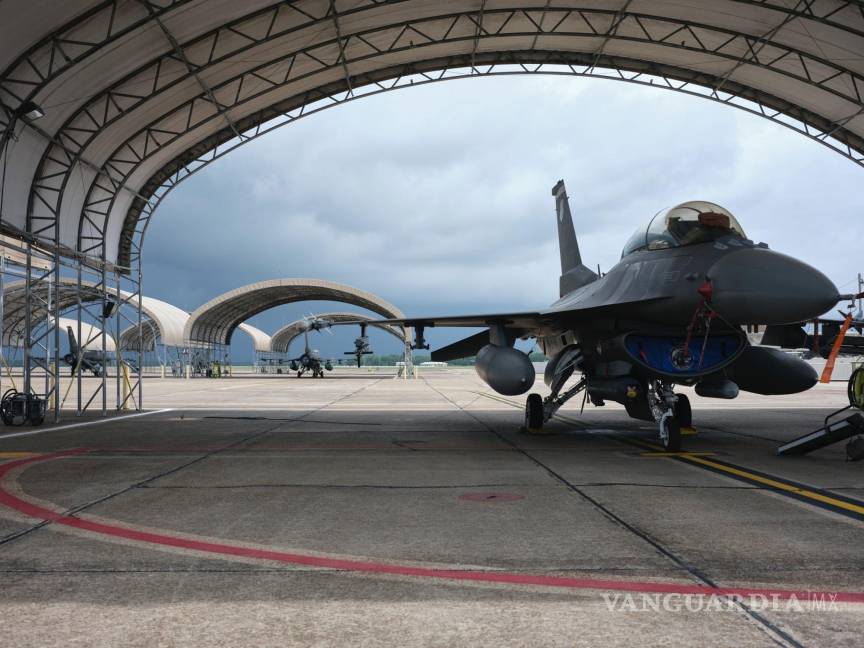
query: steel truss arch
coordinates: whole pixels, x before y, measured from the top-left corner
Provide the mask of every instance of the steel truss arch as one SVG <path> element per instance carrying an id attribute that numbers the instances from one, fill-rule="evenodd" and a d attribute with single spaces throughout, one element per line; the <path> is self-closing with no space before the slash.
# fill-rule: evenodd
<path id="1" fill-rule="evenodd" d="M 642 42 L 695 52 L 706 53 L 735 65 L 741 65 L 741 48 L 753 55 L 746 65 L 773 66 L 772 72 L 817 85 L 848 102 L 850 106 L 861 106 L 864 77 L 801 52 L 770 43 L 772 50 L 780 50 L 769 63 L 758 62 L 758 54 L 768 41 L 702 25 L 690 25 L 668 20 L 662 37 L 652 36 L 643 23 L 649 17 L 627 14 L 617 23 L 615 39 Z M 126 185 L 130 178 L 149 158 L 148 142 L 162 140 L 158 149 L 189 137 L 190 133 L 219 118 L 219 111 L 212 110 L 194 122 L 193 113 L 196 102 L 204 101 L 204 95 L 199 95 L 134 134 L 131 138 L 116 148 L 109 161 L 115 169 L 125 165 L 125 172 L 118 177 L 103 175 L 92 184 L 84 203 L 80 224 L 97 222 L 97 229 L 89 235 L 97 241 L 102 240 L 115 207 L 118 193 L 115 187 Z M 232 90 L 232 102 L 227 108 L 238 109 L 282 88 L 342 67 L 341 53 L 326 64 L 320 50 L 330 48 L 339 51 L 335 39 L 267 63 L 222 82 L 215 91 Z M 860 161 L 855 152 L 864 151 L 864 139 L 843 133 L 843 127 L 808 111 L 724 77 L 684 70 L 673 66 L 659 66 L 668 69 L 663 76 L 680 80 L 698 77 L 706 87 L 717 89 L 717 96 L 753 97 L 758 103 L 802 122 L 805 135 L 815 130 L 815 137 L 821 141 L 835 140 L 840 142 L 839 149 L 850 158 Z M 472 70 L 502 56 L 510 56 L 513 63 L 529 63 L 533 61 L 556 62 L 587 66 L 585 72 L 592 72 L 602 64 L 628 71 L 639 70 L 645 62 L 600 54 L 551 52 L 538 50 L 530 52 L 476 52 L 472 49 L 469 62 L 454 56 L 458 65 L 470 64 Z M 330 91 L 353 93 L 353 89 L 362 83 L 365 75 L 373 81 L 393 75 L 377 71 L 328 83 L 324 89 L 314 88 L 312 94 L 326 94 Z M 442 42 L 430 39 L 425 43 L 418 45 L 412 41 L 399 48 L 397 38 L 388 49 L 352 59 L 352 64 L 380 59 L 397 51 L 417 51 L 438 46 Z M 582 32 L 561 32 L 559 28 L 565 19 L 561 18 L 544 35 L 555 34 L 570 38 L 597 37 L 600 33 L 586 20 L 582 20 L 590 28 Z M 234 118 L 243 130 L 243 139 L 248 138 L 247 130 L 256 128 L 274 107 L 269 105 L 261 114 Z M 806 62 L 830 67 L 832 72 L 818 83 L 811 81 Z M 482 31 L 479 41 L 500 38 L 504 28 L 516 11 L 498 11 L 505 15 L 496 32 Z M 697 30 L 722 34 L 721 46 L 706 49 L 698 36 Z M 645 37 L 621 36 L 622 26 L 627 18 L 637 22 Z M 308 72 L 291 76 L 295 63 L 301 55 L 316 62 Z M 272 70 L 274 65 L 289 66 L 282 79 L 262 79 L 262 70 Z M 460 21 L 473 21 L 473 13 L 443 17 L 452 21 L 445 32 L 452 35 Z M 671 44 L 667 42 L 670 36 L 685 28 L 692 37 L 691 43 Z M 785 57 L 795 57 L 800 63 L 801 71 L 792 71 L 779 65 Z M 197 141 L 187 149 L 194 154 L 209 147 L 203 143 L 213 140 L 211 135 Z M 217 145 L 236 136 L 233 129 L 222 129 L 215 137 Z M 251 85 L 244 81 L 253 77 L 259 81 L 260 92 L 242 94 L 242 89 Z M 412 23 L 409 28 L 416 34 L 422 34 L 425 22 L 440 22 L 441 17 Z M 159 125 L 177 119 L 178 114 L 186 118 L 183 127 L 173 130 Z M 446 42 L 473 41 L 474 36 L 466 32 L 447 37 Z M 580 12 L 580 16 L 595 14 L 609 18 L 613 12 L 595 10 Z M 152 176 L 141 191 L 145 196 L 152 195 Z M 507 38 L 531 36 L 538 32 L 507 33 Z M 353 36 L 367 42 L 377 30 Z M 420 70 L 434 68 L 419 61 L 412 66 Z M 288 110 L 296 107 L 296 100 L 288 99 Z M 80 244 L 84 249 L 86 232 L 82 230 Z M 486 12 L 486 21 L 491 20 L 495 12 Z M 286 101 L 276 107 L 284 113 Z M 845 81 L 841 84 L 832 83 L 842 76 Z M 849 92 L 840 91 L 840 86 L 850 88 Z M 349 41 L 353 35 L 346 35 L 344 40 Z M 848 116 L 855 117 L 860 109 Z M 176 166 L 176 160 L 166 166 Z"/>
<path id="2" fill-rule="evenodd" d="M 748 93 L 746 88 L 735 87 L 739 94 L 716 92 L 697 75 L 688 80 L 658 65 L 643 66 L 645 71 L 636 71 L 621 64 L 614 68 L 603 67 L 606 61 L 602 59 L 595 67 L 574 64 L 490 62 L 479 63 L 485 70 L 468 67 L 445 68 L 434 73 L 424 72 L 411 73 L 408 69 L 394 77 L 355 88 L 353 94 L 340 91 L 332 95 L 309 94 L 308 102 L 262 122 L 244 134 L 244 138 L 214 138 L 207 143 L 214 145 L 201 155 L 186 155 L 171 162 L 144 187 L 151 197 L 146 201 L 137 199 L 128 212 L 122 239 L 121 258 L 135 259 L 140 253 L 151 217 L 162 202 L 180 183 L 240 147 L 304 117 L 365 97 L 445 81 L 484 77 L 524 75 L 573 76 L 624 82 L 672 91 L 718 102 L 769 120 L 828 147 L 864 168 L 864 155 L 850 145 L 832 137 L 824 122 L 812 114 L 787 105 L 785 112 L 754 92 Z"/>
<path id="3" fill-rule="evenodd" d="M 29 101 L 33 101 L 47 85 L 91 56 L 150 23 L 154 17 L 163 15 L 193 0 L 164 0 L 160 2 L 135 3 L 124 0 L 107 0 L 96 4 L 82 12 L 28 48 L 6 67 L 0 75 L 0 105 L 14 109 Z M 0 150 L 4 149 L 8 139 L 12 136 L 12 119 L 10 113 L 5 111 L 0 114 Z"/>
<path id="4" fill-rule="evenodd" d="M 29 35 L 41 26 L 25 19 L 19 42 L 36 42 L 17 58 L 0 46 L 0 66 L 12 61 L 0 75 L 2 141 L 26 133 L 27 142 L 0 148 L 1 163 L 14 167 L 16 184 L 32 170 L 20 222 L 0 224 L 11 232 L 24 230 L 45 240 L 128 268 L 137 263 L 148 220 L 164 195 L 194 169 L 276 126 L 329 105 L 391 89 L 413 76 L 414 83 L 523 71 L 615 78 L 702 96 L 763 115 L 827 145 L 864 166 L 864 2 L 860 0 L 719 0 L 715 3 L 605 0 L 501 0 L 431 3 L 414 0 L 252 0 L 234 5 L 197 0 L 70 0 L 58 14 L 51 32 L 38 41 Z M 27 100 L 60 99 L 71 76 L 105 69 L 105 61 L 126 56 L 117 72 L 69 97 L 43 130 L 14 116 Z M 135 46 L 145 55 L 135 60 Z M 570 70 L 548 70 L 562 64 Z"/>
<path id="5" fill-rule="evenodd" d="M 185 342 L 193 346 L 230 346 L 234 331 L 255 315 L 281 305 L 305 301 L 330 301 L 341 302 L 369 310 L 384 318 L 404 318 L 402 311 L 377 295 L 344 284 L 318 279 L 298 279 L 289 278 L 262 281 L 237 288 L 216 297 L 193 311 L 186 322 L 183 335 Z M 256 346 L 256 351 L 270 351 L 272 339 L 268 335 L 265 341 Z"/>
<path id="6" fill-rule="evenodd" d="M 329 11 L 320 16 L 311 15 L 294 8 L 288 3 L 280 3 L 243 16 L 196 37 L 175 49 L 174 45 L 158 57 L 133 70 L 81 106 L 64 122 L 43 154 L 36 172 L 28 202 L 28 231 L 42 233 L 60 214 L 62 197 L 86 150 L 106 129 L 160 95 L 170 92 L 191 79 L 199 81 L 198 76 L 201 72 L 226 62 L 237 56 L 297 32 L 330 23 Z M 124 171 L 115 163 L 107 162 L 98 167 L 101 180 L 111 185 L 114 191 L 121 187 L 113 179 Z M 266 33 L 257 39 L 243 33 L 243 26 L 254 20 L 262 20 L 268 24 Z M 81 252 L 88 254 L 100 246 L 101 236 L 78 236 L 91 243 L 78 246 Z M 101 232 L 102 226 L 88 218 L 86 212 L 79 230 L 89 228 Z M 199 100 L 212 106 L 217 99 L 205 89 Z M 150 5 L 151 19 L 163 26 L 159 13 Z M 287 19 L 286 14 L 305 18 L 305 22 Z M 188 69 L 178 75 L 177 66 L 180 61 Z M 157 143 L 154 135 L 145 145 L 145 152 L 151 143 Z M 365 5 L 345 14 L 363 10 Z"/>

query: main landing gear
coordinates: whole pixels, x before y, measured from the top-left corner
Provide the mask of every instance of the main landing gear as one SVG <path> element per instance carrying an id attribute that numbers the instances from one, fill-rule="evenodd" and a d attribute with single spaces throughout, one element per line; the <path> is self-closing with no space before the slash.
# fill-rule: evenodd
<path id="1" fill-rule="evenodd" d="M 681 428 L 692 426 L 692 410 L 687 396 L 675 394 L 673 390 L 673 385 L 657 380 L 650 384 L 647 394 L 650 409 L 659 427 L 659 437 L 662 447 L 668 452 L 679 452 L 681 447 Z"/>
<path id="2" fill-rule="evenodd" d="M 583 377 L 574 387 L 560 395 L 551 394 L 544 399 L 537 393 L 529 394 L 526 400 L 525 411 L 525 420 L 522 431 L 531 434 L 542 434 L 545 423 L 549 421 L 563 404 L 584 390 L 587 384 Z"/>
<path id="3" fill-rule="evenodd" d="M 532 434 L 541 434 L 545 423 L 551 419 L 560 407 L 587 388 L 587 380 L 583 377 L 572 387 L 561 394 L 561 390 L 574 372 L 581 367 L 583 357 L 581 350 L 576 344 L 562 351 L 561 357 L 556 359 L 554 374 L 546 380 L 552 391 L 545 399 L 536 393 L 531 394 L 526 398 L 524 432 Z"/>

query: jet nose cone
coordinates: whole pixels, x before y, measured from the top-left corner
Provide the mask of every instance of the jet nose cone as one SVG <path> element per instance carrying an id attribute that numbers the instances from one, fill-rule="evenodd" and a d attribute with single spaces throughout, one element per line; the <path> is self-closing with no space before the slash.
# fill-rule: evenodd
<path id="1" fill-rule="evenodd" d="M 818 317 L 834 306 L 839 301 L 839 292 L 834 283 L 818 270 L 799 260 L 770 250 L 759 248 L 748 248 L 728 253 L 716 262 L 707 273 L 713 287 L 712 307 L 721 315 L 734 324 L 784 324 L 800 322 Z"/>

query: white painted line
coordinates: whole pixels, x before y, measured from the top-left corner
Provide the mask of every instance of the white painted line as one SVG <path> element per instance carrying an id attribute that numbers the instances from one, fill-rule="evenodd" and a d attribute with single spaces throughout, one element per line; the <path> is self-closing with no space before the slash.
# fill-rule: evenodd
<path id="1" fill-rule="evenodd" d="M 127 415 L 82 422 L 31 431 L 6 434 L 0 434 L 0 441 L 5 439 L 23 437 L 53 432 L 63 431 L 68 429 L 80 427 L 121 421 L 129 419 L 174 411 L 174 407 L 157 410 Z"/>

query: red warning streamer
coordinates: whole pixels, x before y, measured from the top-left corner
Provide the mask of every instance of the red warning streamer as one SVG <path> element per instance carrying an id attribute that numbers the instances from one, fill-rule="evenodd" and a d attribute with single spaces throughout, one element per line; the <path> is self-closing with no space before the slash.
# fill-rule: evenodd
<path id="1" fill-rule="evenodd" d="M 835 364 L 847 332 L 852 322 L 852 314 L 850 311 L 846 316 L 828 358 L 820 379 L 820 383 L 830 383 Z"/>

